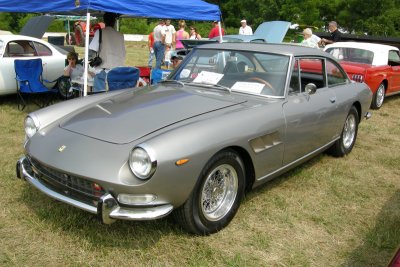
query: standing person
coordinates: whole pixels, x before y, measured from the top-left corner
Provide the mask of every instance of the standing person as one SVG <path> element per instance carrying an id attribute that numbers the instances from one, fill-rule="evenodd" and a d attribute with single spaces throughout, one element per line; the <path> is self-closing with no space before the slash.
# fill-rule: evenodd
<path id="1" fill-rule="evenodd" d="M 190 26 L 190 35 L 189 39 L 201 40 L 200 39 L 202 38 L 199 33 L 198 33 L 196 28 L 192 26 L 191 28 Z"/>
<path id="2" fill-rule="evenodd" d="M 247 21 L 244 19 L 242 20 L 241 21 L 241 27 L 239 29 L 239 35 L 253 35 L 253 32 L 251 27 L 247 25 Z"/>
<path id="3" fill-rule="evenodd" d="M 189 39 L 189 33 L 186 31 L 185 30 L 186 24 L 184 20 L 180 20 L 179 23 L 179 29 L 176 33 L 176 44 L 175 49 L 177 50 L 184 49 L 184 47 L 181 41 L 181 40 L 188 39 Z"/>
<path id="4" fill-rule="evenodd" d="M 153 32 L 154 40 L 154 44 L 153 46 L 156 59 L 156 63 L 155 67 L 156 69 L 160 69 L 164 58 L 165 48 L 165 35 L 166 37 L 165 30 L 165 21 L 162 19 L 160 19 L 159 24 L 154 28 Z"/>
<path id="5" fill-rule="evenodd" d="M 212 29 L 210 31 L 208 38 L 210 39 L 215 37 L 220 36 L 219 26 L 218 25 L 218 21 L 213 21 L 212 25 L 213 25 Z M 224 29 L 222 27 L 221 30 L 222 35 L 225 35 Z"/>
<path id="6" fill-rule="evenodd" d="M 304 37 L 304 39 L 301 43 L 302 45 L 314 48 L 319 48 L 318 43 L 311 37 L 313 36 L 312 31 L 310 28 L 305 28 L 302 33 Z"/>
<path id="7" fill-rule="evenodd" d="M 152 65 L 154 54 L 154 37 L 153 32 L 151 32 L 148 37 L 148 41 L 149 55 L 148 66 L 151 67 L 152 67 L 153 63 Z"/>
<path id="8" fill-rule="evenodd" d="M 115 67 L 122 66 L 124 65 L 126 53 L 124 41 L 124 35 L 114 29 L 114 26 L 118 15 L 114 13 L 106 12 L 103 16 L 104 21 L 106 28 L 97 30 L 89 46 L 89 49 L 98 52 L 102 62 L 96 69 L 98 71 L 102 69 L 111 69 Z M 100 30 L 101 31 L 102 39 L 100 46 L 99 41 Z"/>
<path id="9" fill-rule="evenodd" d="M 165 34 L 165 56 L 164 61 L 167 68 L 169 68 L 169 66 L 171 62 L 171 52 L 174 51 L 175 44 L 176 40 L 176 31 L 173 25 L 171 25 L 171 21 L 168 19 L 167 21 L 166 19 Z"/>
<path id="10" fill-rule="evenodd" d="M 329 39 L 322 38 L 320 41 L 320 44 L 323 45 L 330 44 L 341 41 L 341 35 L 342 33 L 338 30 L 337 25 L 338 24 L 334 21 L 330 21 L 328 25 L 328 29 L 331 35 Z"/>

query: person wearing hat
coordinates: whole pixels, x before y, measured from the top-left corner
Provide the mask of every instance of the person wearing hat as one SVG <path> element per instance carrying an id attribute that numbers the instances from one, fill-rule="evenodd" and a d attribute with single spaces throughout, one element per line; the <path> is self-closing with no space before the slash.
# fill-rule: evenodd
<path id="1" fill-rule="evenodd" d="M 241 27 L 239 29 L 239 35 L 253 35 L 253 32 L 251 27 L 247 25 L 247 21 L 244 19 L 242 20 L 241 21 Z"/>
<path id="2" fill-rule="evenodd" d="M 302 35 L 304 36 L 304 40 L 301 43 L 302 45 L 314 48 L 319 48 L 318 43 L 311 37 L 313 36 L 312 31 L 310 28 L 307 28 L 303 30 Z"/>
<path id="3" fill-rule="evenodd" d="M 218 30 L 220 30 L 218 25 L 218 21 L 213 21 L 212 26 L 213 24 L 213 28 L 210 31 L 208 38 L 210 39 L 215 37 L 220 36 L 220 31 Z M 222 27 L 221 30 L 222 35 L 225 35 L 224 29 Z"/>
<path id="4" fill-rule="evenodd" d="M 102 60 L 102 63 L 96 67 L 96 70 L 109 69 L 120 66 L 124 66 L 126 54 L 124 39 L 124 35 L 113 28 L 115 24 L 118 15 L 114 13 L 106 12 L 103 16 L 105 28 L 96 31 L 94 36 L 89 46 L 89 49 L 97 52 Z M 101 45 L 99 42 L 100 30 L 101 32 Z"/>
<path id="5" fill-rule="evenodd" d="M 171 60 L 173 69 L 176 69 L 179 65 L 183 59 L 181 56 L 175 55 L 171 57 Z"/>

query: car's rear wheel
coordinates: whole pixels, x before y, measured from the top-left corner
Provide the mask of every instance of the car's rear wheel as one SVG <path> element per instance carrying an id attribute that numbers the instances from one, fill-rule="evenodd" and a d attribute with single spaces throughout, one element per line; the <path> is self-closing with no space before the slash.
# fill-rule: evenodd
<path id="1" fill-rule="evenodd" d="M 333 144 L 329 151 L 332 155 L 337 157 L 341 157 L 351 152 L 352 149 L 356 141 L 358 130 L 359 118 L 357 109 L 353 105 L 346 118 L 342 131 L 340 138 Z"/>
<path id="2" fill-rule="evenodd" d="M 378 88 L 374 95 L 373 94 L 373 98 L 371 106 L 372 109 L 379 109 L 383 104 L 385 96 L 385 92 L 386 88 L 384 83 L 381 83 Z"/>
<path id="3" fill-rule="evenodd" d="M 177 221 L 188 231 L 195 234 L 206 235 L 216 232 L 228 225 L 236 213 L 240 205 L 241 200 L 244 194 L 245 180 L 244 165 L 238 154 L 231 150 L 225 150 L 213 156 L 205 166 L 194 189 L 185 204 L 176 210 L 174 214 Z"/>

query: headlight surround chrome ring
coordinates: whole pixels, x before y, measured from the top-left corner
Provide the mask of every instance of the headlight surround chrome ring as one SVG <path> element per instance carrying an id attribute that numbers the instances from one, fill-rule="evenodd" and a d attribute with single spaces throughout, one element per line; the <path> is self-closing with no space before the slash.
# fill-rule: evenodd
<path id="1" fill-rule="evenodd" d="M 154 151 L 148 146 L 144 144 L 134 147 L 131 151 L 129 157 L 129 166 L 134 175 L 140 179 L 144 180 L 148 179 L 153 175 L 156 170 L 157 166 L 157 162 Z"/>
<path id="2" fill-rule="evenodd" d="M 25 119 L 25 133 L 28 138 L 31 138 L 39 129 L 39 123 L 36 118 L 31 116 L 27 116 Z"/>

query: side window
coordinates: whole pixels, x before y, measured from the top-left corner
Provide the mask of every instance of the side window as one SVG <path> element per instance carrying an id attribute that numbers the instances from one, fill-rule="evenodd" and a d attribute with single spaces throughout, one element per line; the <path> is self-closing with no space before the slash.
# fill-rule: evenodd
<path id="1" fill-rule="evenodd" d="M 36 49 L 38 57 L 39 56 L 50 56 L 52 55 L 52 51 L 46 46 L 40 43 L 36 42 L 35 41 L 34 45 Z"/>
<path id="2" fill-rule="evenodd" d="M 395 66 L 399 66 L 400 64 L 400 59 L 399 52 L 395 50 L 390 50 L 389 53 L 388 61 L 388 65 Z"/>
<path id="3" fill-rule="evenodd" d="M 33 43 L 28 41 L 12 41 L 7 44 L 7 45 L 4 56 L 7 57 L 29 57 L 36 56 L 35 50 L 33 46 Z"/>
<path id="4" fill-rule="evenodd" d="M 338 66 L 331 61 L 330 60 L 326 60 L 326 70 L 328 82 L 328 85 L 329 87 L 346 83 L 347 81 L 346 75 L 342 71 Z"/>
<path id="5" fill-rule="evenodd" d="M 300 80 L 301 92 L 305 92 L 305 86 L 310 83 L 312 83 L 316 85 L 317 89 L 325 87 L 324 71 L 323 66 L 323 60 L 321 59 L 309 58 L 300 58 L 299 60 L 300 72 Z"/>
<path id="6" fill-rule="evenodd" d="M 289 86 L 289 94 L 295 94 L 300 93 L 300 89 L 299 74 L 298 60 L 295 60 L 294 66 L 292 71 L 291 78 Z"/>

